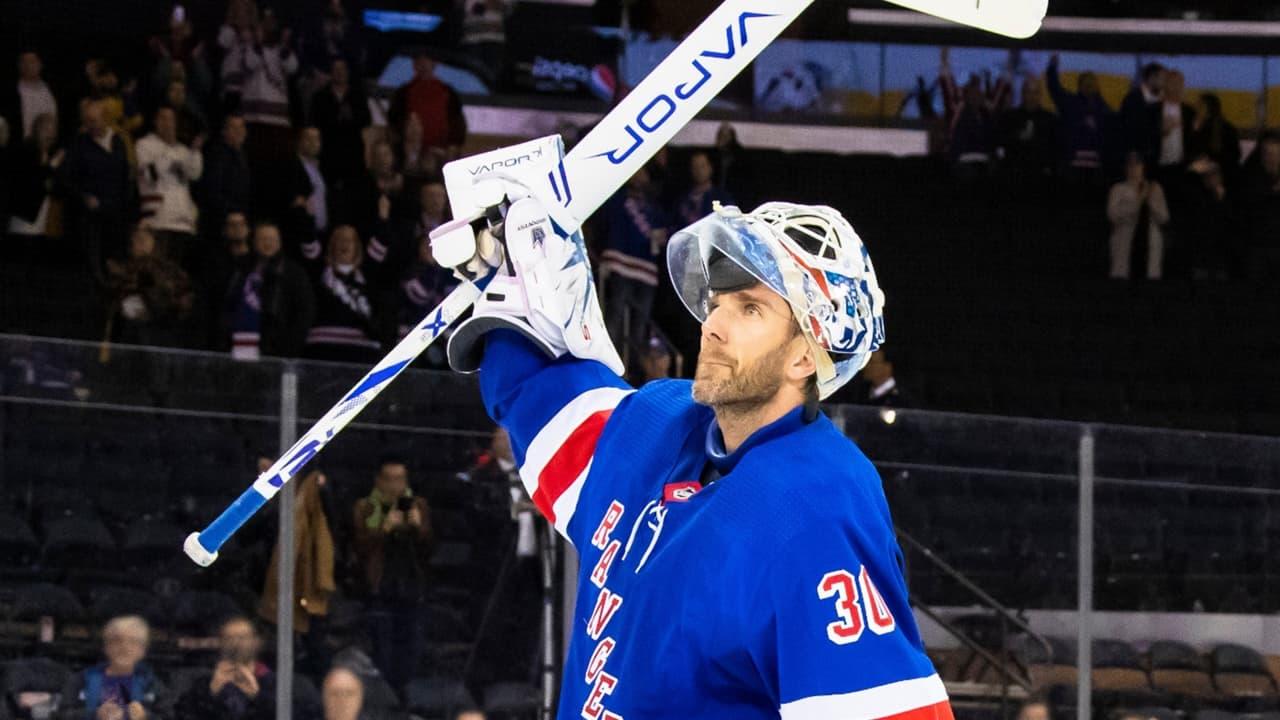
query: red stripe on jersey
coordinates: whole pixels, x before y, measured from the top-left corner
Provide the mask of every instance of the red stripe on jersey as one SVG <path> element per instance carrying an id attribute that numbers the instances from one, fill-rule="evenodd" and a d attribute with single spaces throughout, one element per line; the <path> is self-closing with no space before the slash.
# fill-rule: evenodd
<path id="1" fill-rule="evenodd" d="M 882 720 L 955 720 L 949 700 L 945 700 L 938 703 L 889 716 Z"/>
<path id="2" fill-rule="evenodd" d="M 538 477 L 538 484 L 532 499 L 544 516 L 554 525 L 556 519 L 553 508 L 555 502 L 583 471 L 590 461 L 605 424 L 612 413 L 611 409 L 599 411 L 587 417 L 566 439 L 547 463 Z"/>

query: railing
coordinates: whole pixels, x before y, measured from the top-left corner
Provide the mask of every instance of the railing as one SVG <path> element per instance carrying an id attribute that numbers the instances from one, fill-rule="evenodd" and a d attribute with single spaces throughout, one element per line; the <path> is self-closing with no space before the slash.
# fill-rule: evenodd
<path id="1" fill-rule="evenodd" d="M 1122 636 L 1127 627 L 1111 612 L 1144 610 L 1273 613 L 1280 605 L 1280 439 L 850 406 L 833 406 L 827 412 L 877 465 L 905 548 L 927 547 L 938 562 L 911 562 L 908 579 L 914 600 L 945 622 L 977 595 L 1011 627 L 1040 636 L 1079 634 L 1083 668 L 1093 632 Z M 286 370 L 297 374 L 296 418 L 302 430 L 365 372 L 363 367 L 269 359 L 247 364 L 218 354 L 115 347 L 109 364 L 99 363 L 96 344 L 0 335 L 0 502 L 34 521 L 43 505 L 85 503 L 89 494 L 117 542 L 142 518 L 165 517 L 189 530 L 202 526 L 253 478 L 257 458 L 278 453 Z M 462 486 L 455 478 L 487 444 L 492 427 L 480 406 L 474 378 L 434 371 L 409 370 L 321 453 L 317 463 L 340 510 L 369 493 L 378 456 L 389 450 L 408 457 L 414 485 L 432 497 L 456 495 Z M 175 547 L 170 561 L 145 568 L 150 577 L 183 577 L 222 587 L 252 608 L 258 589 L 225 584 L 209 572 L 230 572 L 264 537 L 259 529 L 207 571 L 196 571 Z M 470 566 L 447 567 L 475 598 L 490 594 L 504 547 L 482 574 Z M 500 530 L 512 521 L 506 485 L 469 519 Z M 422 668 L 459 672 L 465 655 L 424 660 Z M 533 657 L 518 672 L 532 684 L 543 684 L 540 661 Z M 1218 628 L 1216 639 L 1265 642 L 1247 631 Z M 1026 623 L 1011 608 L 1071 612 L 1045 615 Z M 1179 624 L 1159 628 L 1169 638 L 1194 631 L 1181 614 Z M 47 545 L 30 561 L 34 573 L 54 569 L 40 567 Z M 484 602 L 471 603 L 477 625 Z"/>

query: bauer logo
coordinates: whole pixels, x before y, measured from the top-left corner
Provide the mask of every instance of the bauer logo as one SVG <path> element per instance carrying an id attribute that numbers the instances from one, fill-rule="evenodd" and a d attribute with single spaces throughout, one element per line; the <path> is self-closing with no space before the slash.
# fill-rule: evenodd
<path id="1" fill-rule="evenodd" d="M 745 48 L 749 42 L 747 24 L 749 20 L 774 17 L 774 14 L 747 12 L 738 14 L 736 21 L 725 28 L 723 49 L 718 46 L 702 50 L 691 62 L 682 82 L 677 82 L 669 91 L 660 93 L 644 104 L 633 120 L 625 125 L 624 130 L 629 137 L 626 148 L 616 148 L 592 155 L 592 157 L 606 157 L 614 166 L 623 163 L 654 133 L 664 126 L 676 112 L 680 105 L 696 95 L 710 80 L 716 67 L 715 61 L 727 61 L 733 59 L 741 48 Z M 734 69 L 728 76 L 736 74 Z"/>

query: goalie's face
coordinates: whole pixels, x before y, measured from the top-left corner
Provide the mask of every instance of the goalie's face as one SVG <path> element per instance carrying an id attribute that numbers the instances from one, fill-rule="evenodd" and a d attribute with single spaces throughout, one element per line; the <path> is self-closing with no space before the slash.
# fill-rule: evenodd
<path id="1" fill-rule="evenodd" d="M 711 294 L 707 319 L 702 323 L 701 345 L 693 387 L 694 401 L 717 409 L 750 410 L 778 400 L 788 402 L 793 394 L 796 405 L 804 401 L 804 385 L 815 369 L 811 352 L 786 301 L 764 285 L 757 284 L 749 288 Z"/>

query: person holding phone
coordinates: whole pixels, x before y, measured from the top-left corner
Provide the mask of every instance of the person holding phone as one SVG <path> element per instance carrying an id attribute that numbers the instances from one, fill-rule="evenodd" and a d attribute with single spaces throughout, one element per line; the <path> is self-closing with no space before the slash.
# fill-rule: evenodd
<path id="1" fill-rule="evenodd" d="M 262 646 L 261 637 L 253 621 L 247 617 L 239 616 L 225 621 L 219 629 L 219 656 L 207 679 L 197 679 L 188 691 L 183 694 L 175 707 L 174 717 L 189 720 L 265 720 L 275 717 L 275 675 L 267 666 L 257 659 Z"/>
<path id="2" fill-rule="evenodd" d="M 368 496 L 357 501 L 354 508 L 354 532 L 355 555 L 369 604 L 368 619 L 375 663 L 395 688 L 402 688 L 417 665 L 423 649 L 425 631 L 422 620 L 432 536 L 429 506 L 424 498 L 416 496 L 410 487 L 407 463 L 400 457 L 386 456 L 380 460 L 372 491 Z"/>

